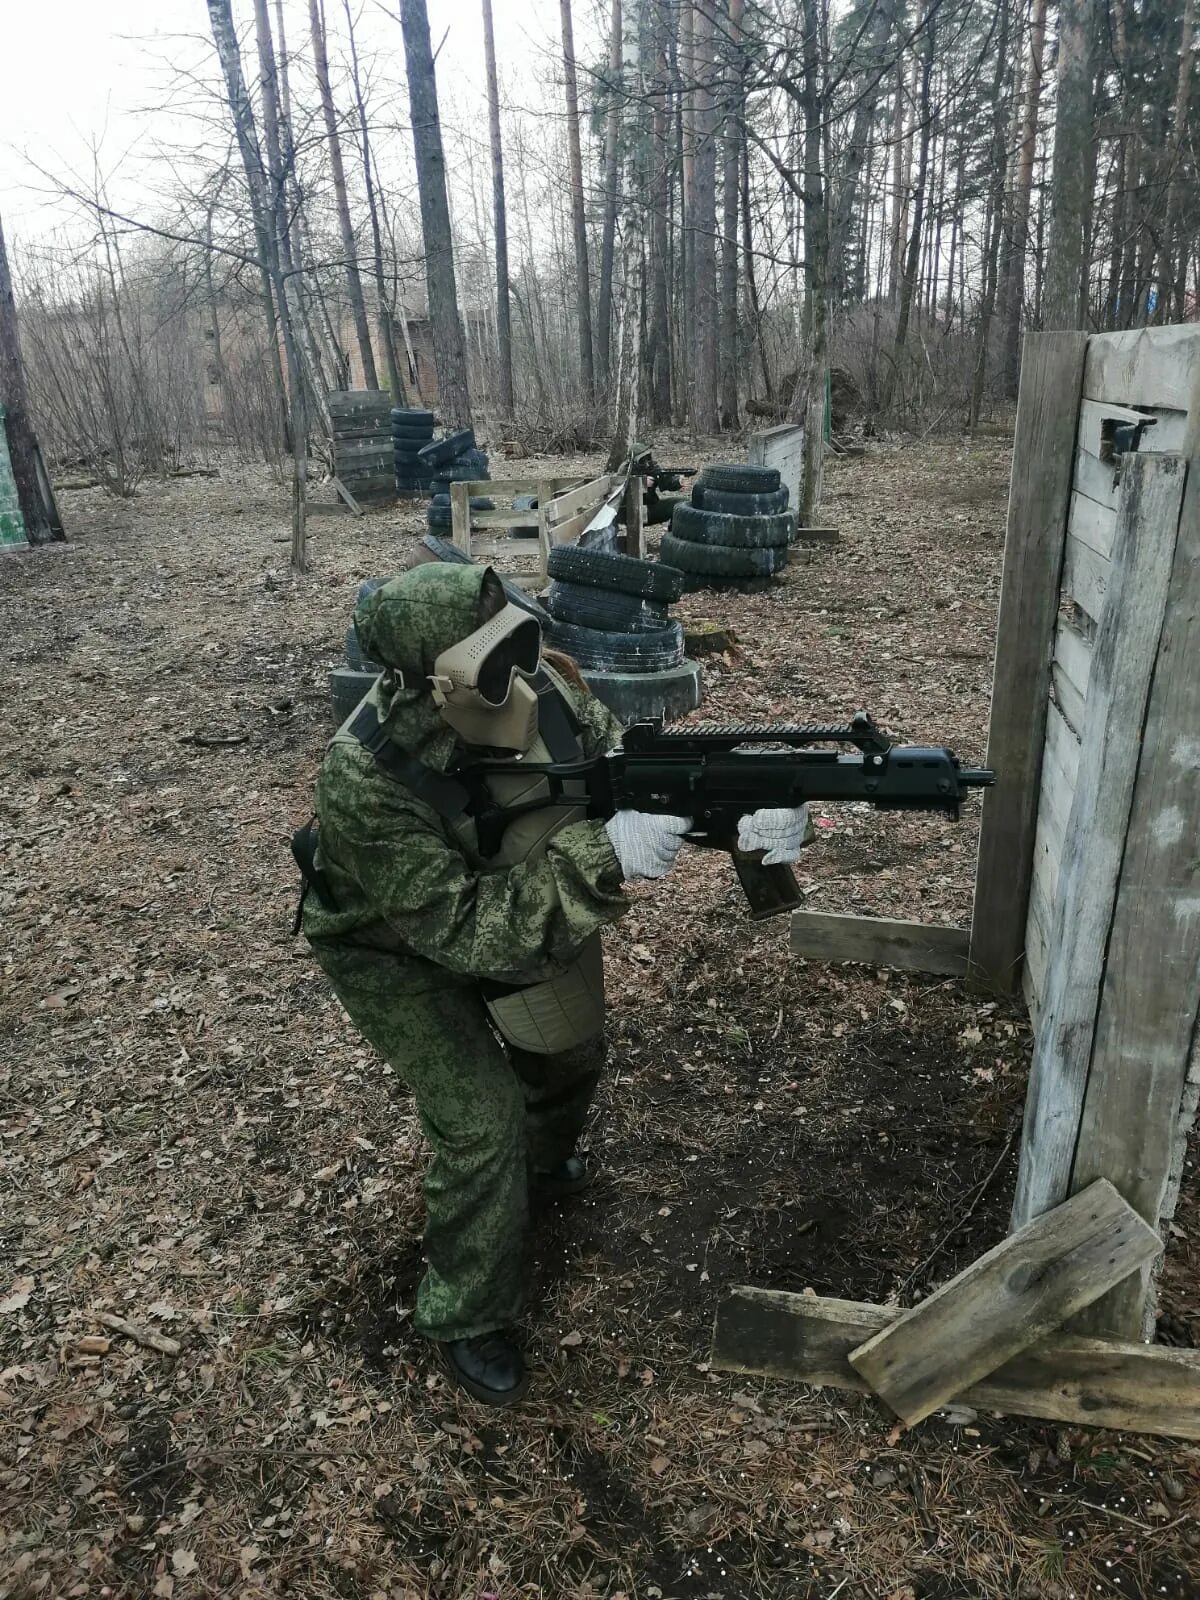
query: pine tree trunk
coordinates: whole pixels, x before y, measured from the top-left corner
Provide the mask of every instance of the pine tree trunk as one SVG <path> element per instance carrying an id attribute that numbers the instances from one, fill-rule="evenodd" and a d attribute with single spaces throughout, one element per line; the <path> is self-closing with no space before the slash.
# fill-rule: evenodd
<path id="1" fill-rule="evenodd" d="M 425 0 L 399 0 L 423 233 L 429 315 L 439 390 L 439 409 L 448 427 L 459 428 L 472 424 L 464 338 L 458 305 L 436 81 Z"/>
<path id="2" fill-rule="evenodd" d="M 853 122 L 844 158 L 830 223 L 830 298 L 835 309 L 843 304 L 847 294 L 847 254 L 851 223 L 859 196 L 860 178 L 876 117 L 881 85 L 885 76 L 884 65 L 893 16 L 888 4 L 878 0 L 863 47 L 865 64 L 862 76 L 866 81 L 859 87 Z"/>
<path id="3" fill-rule="evenodd" d="M 991 94 L 993 113 L 992 145 L 990 155 L 991 183 L 989 197 L 990 232 L 985 236 L 984 277 L 977 334 L 974 372 L 969 413 L 969 427 L 974 428 L 979 421 L 986 378 L 992 321 L 996 299 L 999 253 L 1004 217 L 1007 109 L 1004 102 L 1003 87 L 1006 74 L 1011 12 L 1009 0 L 997 0 L 999 15 L 996 67 Z"/>
<path id="4" fill-rule="evenodd" d="M 892 140 L 892 200 L 889 265 L 888 300 L 894 304 L 898 296 L 902 243 L 902 216 L 906 179 L 904 165 L 904 133 L 906 118 L 905 78 L 903 57 L 897 36 L 894 78 L 893 111 L 889 133 Z"/>
<path id="5" fill-rule="evenodd" d="M 719 307 L 716 255 L 716 149 L 713 87 L 714 59 L 714 26 L 708 0 L 696 0 L 693 18 L 696 133 L 694 239 L 696 369 L 693 426 L 702 433 L 716 433 L 719 428 L 718 403 L 718 339 Z"/>
<path id="6" fill-rule="evenodd" d="M 1017 174 L 1013 200 L 1013 243 L 1010 290 L 1006 312 L 1004 343 L 1004 384 L 1006 396 L 1016 400 L 1020 369 L 1020 332 L 1024 299 L 1027 251 L 1038 121 L 1043 80 L 1047 0 L 1034 0 L 1030 23 L 1030 55 L 1019 144 Z"/>
<path id="7" fill-rule="evenodd" d="M 1055 136 L 1043 325 L 1048 329 L 1074 329 L 1080 326 L 1084 236 L 1091 195 L 1086 189 L 1087 148 L 1093 137 L 1092 94 L 1092 52 L 1095 29 L 1094 0 L 1061 0 Z"/>
<path id="8" fill-rule="evenodd" d="M 574 240 L 578 334 L 581 381 L 585 395 L 589 400 L 594 397 L 595 389 L 587 233 L 582 168 L 576 69 L 571 8 L 571 0 L 560 0 L 560 5 Z"/>
<path id="9" fill-rule="evenodd" d="M 668 95 L 671 16 L 665 7 L 654 7 L 654 87 L 651 232 L 650 271 L 650 313 L 648 347 L 649 388 L 647 409 L 649 420 L 661 424 L 670 422 L 672 402 L 672 347 L 669 273 L 671 262 L 670 216 L 671 200 L 671 121 Z"/>
<path id="10" fill-rule="evenodd" d="M 52 507 L 46 500 L 37 467 L 38 446 L 31 415 L 20 344 L 14 294 L 2 222 L 0 220 L 0 398 L 3 414 L 0 425 L 6 434 L 17 496 L 25 527 L 26 538 L 32 546 L 63 540 L 65 536 Z"/>
<path id="11" fill-rule="evenodd" d="M 347 290 L 353 317 L 365 385 L 368 389 L 378 389 L 378 381 L 357 259 L 357 252 L 350 214 L 337 120 L 330 83 L 325 37 L 325 29 L 320 0 L 309 0 L 309 12 L 315 68 L 329 148 L 330 164 L 342 249 Z"/>
<path id="12" fill-rule="evenodd" d="M 725 125 L 723 143 L 722 185 L 722 234 L 720 260 L 720 426 L 727 431 L 739 428 L 738 229 L 741 153 L 744 134 L 742 119 L 745 111 L 744 74 L 740 56 L 740 42 L 745 0 L 729 0 L 729 12 L 724 34 Z"/>
<path id="13" fill-rule="evenodd" d="M 930 2 L 926 0 L 923 10 L 923 26 L 918 36 L 917 46 L 920 52 L 920 81 L 918 118 L 921 126 L 917 175 L 913 198 L 912 219 L 900 289 L 900 303 L 894 345 L 894 356 L 884 381 L 881 409 L 886 410 L 890 404 L 896 374 L 905 347 L 917 275 L 928 168 L 932 118 L 930 114 L 930 86 L 933 56 L 933 16 Z"/>
<path id="14" fill-rule="evenodd" d="M 604 172 L 604 205 L 597 328 L 597 358 L 600 378 L 607 383 L 611 374 L 611 343 L 613 319 L 613 278 L 617 213 L 620 205 L 621 177 L 622 66 L 623 60 L 622 0 L 610 0 L 611 9 L 609 59 L 610 99 L 606 122 Z M 660 116 L 665 120 L 666 108 L 661 96 L 655 101 L 654 117 L 657 138 Z"/>
<path id="15" fill-rule="evenodd" d="M 1167 154 L 1168 184 L 1165 225 L 1163 229 L 1158 272 L 1159 319 L 1166 320 L 1173 304 L 1175 316 L 1182 319 L 1185 313 L 1186 243 L 1182 233 L 1183 205 L 1181 174 L 1181 148 L 1188 121 L 1191 79 L 1193 70 L 1192 48 L 1195 23 L 1195 0 L 1184 0 L 1181 30 L 1180 61 Z"/>
<path id="16" fill-rule="evenodd" d="M 687 358 L 681 360 L 680 395 L 682 419 L 692 420 L 695 410 L 695 361 L 691 359 L 696 329 L 695 214 L 695 187 L 696 126 L 694 80 L 695 76 L 695 20 L 692 0 L 678 0 L 679 34 L 677 57 L 679 91 L 680 207 L 680 240 L 683 286 L 681 351 L 687 352 Z"/>
<path id="17" fill-rule="evenodd" d="M 498 85 L 491 0 L 483 0 L 483 11 L 493 189 L 493 216 L 496 280 L 496 324 L 499 371 L 499 405 L 504 415 L 511 417 L 514 407 L 512 342 L 507 225 Z"/>

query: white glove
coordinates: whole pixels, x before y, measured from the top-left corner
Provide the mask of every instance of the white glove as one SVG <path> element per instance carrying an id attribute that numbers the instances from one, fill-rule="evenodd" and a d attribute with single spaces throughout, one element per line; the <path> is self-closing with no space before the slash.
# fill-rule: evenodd
<path id="1" fill-rule="evenodd" d="M 692 819 L 680 816 L 647 814 L 634 810 L 620 810 L 605 823 L 605 828 L 626 880 L 641 878 L 654 879 L 662 877 L 670 870 L 681 848 L 684 834 L 693 827 Z"/>
<path id="2" fill-rule="evenodd" d="M 762 865 L 789 864 L 798 861 L 803 846 L 814 835 L 806 804 L 796 808 L 763 808 L 740 818 L 738 829 L 738 847 L 745 852 L 764 850 Z"/>

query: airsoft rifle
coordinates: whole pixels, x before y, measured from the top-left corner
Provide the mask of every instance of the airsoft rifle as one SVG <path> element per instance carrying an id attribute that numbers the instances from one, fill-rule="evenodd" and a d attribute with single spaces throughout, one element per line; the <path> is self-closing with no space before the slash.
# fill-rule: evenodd
<path id="1" fill-rule="evenodd" d="M 806 802 L 866 802 L 880 809 L 940 812 L 956 818 L 969 790 L 994 785 L 992 770 L 964 767 L 947 747 L 892 744 L 865 712 L 858 712 L 848 725 L 697 726 L 668 732 L 649 722 L 628 727 L 621 747 L 601 756 L 566 763 L 536 764 L 518 761 L 490 765 L 489 771 L 538 772 L 546 778 L 550 797 L 477 819 L 484 850 L 492 827 L 502 830 L 518 812 L 552 806 L 585 807 L 589 817 L 606 819 L 619 809 L 693 817 L 689 842 L 730 852 L 754 920 L 780 914 L 800 904 L 801 895 L 789 865 L 763 866 L 761 852 L 743 853 L 737 846 L 738 820 L 761 807 L 795 808 Z"/>

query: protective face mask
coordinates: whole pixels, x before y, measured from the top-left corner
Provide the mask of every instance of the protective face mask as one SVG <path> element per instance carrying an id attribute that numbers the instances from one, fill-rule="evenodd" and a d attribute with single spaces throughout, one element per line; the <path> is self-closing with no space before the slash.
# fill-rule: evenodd
<path id="1" fill-rule="evenodd" d="M 494 618 L 438 656 L 431 679 L 434 701 L 444 721 L 468 744 L 520 751 L 529 750 L 537 735 L 537 695 L 529 680 L 539 667 L 542 634 L 535 618 L 509 602 Z"/>

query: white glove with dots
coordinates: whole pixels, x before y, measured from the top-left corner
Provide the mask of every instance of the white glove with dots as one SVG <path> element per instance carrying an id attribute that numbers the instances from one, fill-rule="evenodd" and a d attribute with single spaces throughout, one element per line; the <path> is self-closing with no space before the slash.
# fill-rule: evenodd
<path id="1" fill-rule="evenodd" d="M 744 852 L 764 850 L 762 865 L 789 864 L 798 861 L 803 846 L 813 838 L 813 831 L 806 805 L 795 808 L 763 808 L 740 818 L 738 830 L 738 846 Z"/>
<path id="2" fill-rule="evenodd" d="M 633 810 L 622 810 L 615 813 L 605 824 L 607 834 L 620 863 L 624 879 L 656 879 L 665 876 L 673 865 L 683 843 L 683 835 L 692 828 L 692 819 L 680 816 L 648 814 Z"/>

